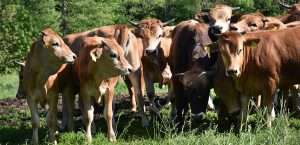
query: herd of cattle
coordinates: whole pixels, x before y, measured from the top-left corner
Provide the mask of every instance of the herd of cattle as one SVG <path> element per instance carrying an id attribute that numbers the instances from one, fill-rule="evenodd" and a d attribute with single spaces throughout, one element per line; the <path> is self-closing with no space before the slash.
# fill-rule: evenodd
<path id="1" fill-rule="evenodd" d="M 59 94 L 63 97 L 63 120 L 60 127 L 73 131 L 74 125 L 73 115 L 75 95 L 79 93 L 79 104 L 82 114 L 82 120 L 86 127 L 85 134 L 87 140 L 91 142 L 95 127 L 93 123 L 94 103 L 100 103 L 102 98 L 105 106 L 103 115 L 107 123 L 109 141 L 116 141 L 113 107 L 114 88 L 117 84 L 120 75 L 124 76 L 130 95 L 133 111 L 137 110 L 141 117 L 142 126 L 148 126 L 149 122 L 144 109 L 144 86 L 146 90 L 146 95 L 149 99 L 149 110 L 153 115 L 160 116 L 159 110 L 154 103 L 155 94 L 154 83 L 159 83 L 160 87 L 167 85 L 169 89 L 168 95 L 172 106 L 170 116 L 177 124 L 178 129 L 183 125 L 185 115 L 190 110 L 193 121 L 200 121 L 204 118 L 209 99 L 210 89 L 214 88 L 215 93 L 221 100 L 219 111 L 220 115 L 225 112 L 230 116 L 237 118 L 236 127 L 241 127 L 246 120 L 249 99 L 255 98 L 257 107 L 262 105 L 268 109 L 267 126 L 271 127 L 271 121 L 275 117 L 274 104 L 275 96 L 279 96 L 276 89 L 280 89 L 285 99 L 292 98 L 294 111 L 300 113 L 298 101 L 298 85 L 300 81 L 300 44 L 300 27 L 296 27 L 300 24 L 300 2 L 291 6 L 279 3 L 289 10 L 289 14 L 278 17 L 269 17 L 259 13 L 233 15 L 232 11 L 239 8 L 219 4 L 196 15 L 194 20 L 181 21 L 177 26 L 166 26 L 175 20 L 165 22 L 155 19 L 145 19 L 138 22 L 129 21 L 133 28 L 120 24 L 105 26 L 84 32 L 67 35 L 62 39 L 51 29 L 44 29 L 40 38 L 33 43 L 25 62 L 21 63 L 20 80 L 17 98 L 26 98 L 31 112 L 33 134 L 32 135 L 32 144 L 38 144 L 38 133 L 39 123 L 38 104 L 44 107 L 47 102 L 49 108 L 46 120 L 50 131 L 49 138 L 50 142 L 56 144 L 57 122 L 56 114 Z"/>

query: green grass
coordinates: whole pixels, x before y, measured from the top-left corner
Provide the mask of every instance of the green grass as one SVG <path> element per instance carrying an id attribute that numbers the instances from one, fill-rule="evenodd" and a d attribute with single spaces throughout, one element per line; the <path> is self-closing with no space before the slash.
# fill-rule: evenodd
<path id="1" fill-rule="evenodd" d="M 1 75 L 0 78 L 0 100 L 4 98 L 14 98 L 16 94 L 18 87 L 18 75 L 15 73 L 7 75 Z"/>
<path id="2" fill-rule="evenodd" d="M 183 133 L 175 133 L 174 125 L 170 124 L 168 119 L 170 108 L 170 106 L 165 106 L 160 110 L 163 114 L 163 119 L 159 122 L 149 116 L 150 120 L 150 126 L 144 129 L 141 125 L 140 119 L 134 116 L 127 110 L 118 110 L 116 113 L 117 131 L 117 142 L 111 143 L 108 140 L 106 136 L 106 123 L 101 115 L 95 115 L 95 121 L 97 128 L 97 134 L 93 136 L 93 140 L 92 144 L 129 144 L 146 145 L 150 144 L 157 145 L 163 144 L 178 145 L 184 144 L 217 145 L 221 144 L 228 145 L 232 144 L 247 145 L 259 145 L 263 144 L 286 145 L 297 145 L 300 141 L 300 120 L 296 118 L 290 117 L 290 114 L 284 111 L 276 117 L 272 124 L 272 128 L 266 128 L 264 122 L 265 111 L 260 111 L 256 114 L 250 116 L 247 125 L 247 129 L 239 133 L 239 132 L 231 128 L 229 124 L 225 129 L 218 126 L 217 115 L 215 112 L 208 112 L 206 121 L 199 125 L 190 125 L 188 117 L 187 119 Z M 17 109 L 12 106 L 6 109 L 7 113 L 3 114 L 0 114 L 0 144 L 26 144 L 30 143 L 32 130 L 31 129 L 31 122 L 29 109 Z M 76 132 L 72 133 L 60 132 L 58 135 L 58 143 L 63 145 L 68 144 L 86 144 L 83 127 L 79 119 L 79 115 L 75 113 L 77 121 L 76 122 Z M 17 77 L 13 75 L 2 76 L 0 82 L 0 86 L 7 86 L 11 85 L 10 91 L 6 91 L 6 87 L 1 87 L 0 90 L 2 98 L 14 98 L 15 94 L 11 93 L 17 88 Z M 39 129 L 39 138 L 41 144 L 48 144 L 48 129 L 45 120 L 46 112 L 40 112 L 41 120 L 41 126 Z M 117 92 L 126 92 L 127 88 L 124 86 L 124 82 L 120 82 L 116 90 Z M 6 83 L 8 80 L 16 83 Z"/>

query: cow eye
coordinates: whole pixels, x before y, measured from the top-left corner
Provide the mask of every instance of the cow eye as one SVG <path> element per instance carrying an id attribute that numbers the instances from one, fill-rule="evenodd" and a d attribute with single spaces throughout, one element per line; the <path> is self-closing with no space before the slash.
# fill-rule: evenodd
<path id="1" fill-rule="evenodd" d="M 242 49 L 239 49 L 238 52 L 238 56 L 242 51 Z"/>
<path id="2" fill-rule="evenodd" d="M 159 38 L 163 37 L 162 36 L 161 33 L 158 37 Z"/>
<path id="3" fill-rule="evenodd" d="M 59 46 L 58 42 L 53 42 L 51 45 L 55 47 Z"/>
<path id="4" fill-rule="evenodd" d="M 113 53 L 111 53 L 108 55 L 112 58 L 117 58 L 117 54 L 112 52 Z"/>
<path id="5" fill-rule="evenodd" d="M 257 27 L 256 23 L 252 23 L 251 25 L 250 23 L 250 27 Z"/>

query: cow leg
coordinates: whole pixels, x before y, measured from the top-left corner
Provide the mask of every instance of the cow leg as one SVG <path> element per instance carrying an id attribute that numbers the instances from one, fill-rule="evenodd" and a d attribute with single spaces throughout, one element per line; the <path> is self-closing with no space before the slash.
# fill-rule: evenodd
<path id="1" fill-rule="evenodd" d="M 184 117 L 188 111 L 188 103 L 187 99 L 184 94 L 183 86 L 182 85 L 177 79 L 173 78 L 173 80 L 172 78 L 173 84 L 175 100 L 176 113 L 175 122 L 177 125 L 176 129 L 182 129 L 177 131 L 181 131 L 183 130 L 184 118 Z"/>
<path id="2" fill-rule="evenodd" d="M 94 109 L 92 101 L 91 96 L 89 96 L 82 92 L 84 91 L 81 89 L 83 91 L 80 93 L 80 97 L 83 105 L 84 114 L 83 112 L 83 117 L 86 124 L 86 135 L 85 133 L 86 138 L 88 141 L 89 142 L 93 141 L 92 140 L 91 127 L 93 121 L 94 113 Z"/>
<path id="3" fill-rule="evenodd" d="M 63 106 L 62 111 L 63 115 L 62 118 L 62 122 L 59 127 L 59 128 L 61 131 L 65 131 L 67 126 L 68 126 L 68 120 L 69 116 L 68 111 L 69 111 L 67 105 L 68 107 L 67 99 L 67 95 L 65 93 L 66 90 L 64 90 L 62 94 L 62 104 Z M 69 127 L 68 129 L 70 129 Z"/>
<path id="4" fill-rule="evenodd" d="M 108 88 L 110 89 L 106 92 L 104 102 L 105 100 L 105 106 L 103 114 L 104 114 L 104 117 L 107 123 L 108 135 L 108 137 L 111 142 L 116 141 L 116 138 L 114 130 L 116 128 L 115 125 L 116 125 L 115 122 L 113 112 L 113 100 L 114 92 L 114 88 L 112 87 L 113 88 Z"/>
<path id="5" fill-rule="evenodd" d="M 175 103 L 175 97 L 173 85 L 172 80 L 169 82 L 168 92 L 168 96 L 170 100 L 171 104 L 171 108 L 170 115 L 171 120 L 174 120 L 176 116 L 176 111 L 177 113 Z"/>
<path id="6" fill-rule="evenodd" d="M 132 83 L 134 89 L 135 95 L 137 102 L 138 107 L 138 111 L 142 118 L 142 126 L 144 127 L 149 125 L 149 121 L 145 113 L 144 108 L 144 99 L 142 94 L 141 85 L 141 68 L 137 69 L 136 71 L 129 75 L 130 80 Z"/>
<path id="7" fill-rule="evenodd" d="M 241 129 L 242 129 L 243 125 L 247 125 L 245 124 L 247 120 L 248 110 L 248 105 L 250 98 L 250 96 L 243 94 L 241 94 L 240 103 L 241 101 L 241 110 L 239 116 L 238 122 L 237 125 L 238 123 L 238 128 Z"/>
<path id="8" fill-rule="evenodd" d="M 58 94 L 53 94 L 55 95 L 50 95 L 48 96 L 49 108 L 46 119 L 46 121 L 49 127 L 49 139 L 51 143 L 56 144 L 57 144 L 56 138 L 55 135 L 57 132 L 57 122 L 56 118 L 57 108 Z"/>
<path id="9" fill-rule="evenodd" d="M 32 127 L 33 131 L 32 138 L 32 144 L 36 145 L 37 143 L 38 145 L 38 129 L 40 125 L 40 119 L 38 113 L 38 111 L 37 102 L 33 101 L 32 98 L 28 97 L 27 96 L 27 101 L 30 111 L 31 115 Z"/>
<path id="10" fill-rule="evenodd" d="M 261 95 L 258 95 L 256 101 L 256 107 L 259 108 L 260 108 L 261 104 Z"/>
<path id="11" fill-rule="evenodd" d="M 67 118 L 68 124 L 67 122 L 68 126 L 68 130 L 70 131 L 74 131 L 75 127 L 74 126 L 73 111 L 75 107 L 75 96 L 73 87 L 69 86 L 64 90 L 63 94 L 63 98 L 65 98 L 66 103 L 63 102 L 63 105 L 67 105 L 62 107 L 67 109 L 63 109 L 63 113 L 65 113 L 68 115 L 66 117 L 62 116 L 64 117 L 62 118 Z M 64 115 L 66 114 L 62 114 Z M 62 119 L 64 120 L 66 119 Z M 68 111 L 65 111 L 66 110 Z"/>
<path id="12" fill-rule="evenodd" d="M 293 111 L 297 114 L 295 115 L 299 115 L 300 112 L 299 107 L 299 96 L 300 98 L 299 93 L 300 93 L 299 90 L 299 85 L 293 85 L 291 89 L 292 99 L 293 105 L 292 103 L 293 107 Z"/>
<path id="13" fill-rule="evenodd" d="M 155 92 L 154 85 L 152 81 L 148 75 L 146 74 L 145 73 L 144 80 L 145 78 L 146 90 L 149 101 L 149 108 L 152 114 L 154 114 L 156 116 L 160 116 L 159 110 L 158 109 L 155 104 L 154 100 L 155 96 Z"/>
<path id="14" fill-rule="evenodd" d="M 131 100 L 131 108 L 132 106 L 131 110 L 132 112 L 136 112 L 137 111 L 137 107 L 134 91 L 134 89 L 130 80 L 127 76 L 125 78 L 124 76 L 124 81 L 127 87 L 129 94 L 129 96 Z"/>

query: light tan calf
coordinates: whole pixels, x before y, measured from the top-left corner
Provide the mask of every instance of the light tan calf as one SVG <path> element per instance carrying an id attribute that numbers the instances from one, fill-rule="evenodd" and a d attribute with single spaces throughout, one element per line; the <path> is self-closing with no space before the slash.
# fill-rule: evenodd
<path id="1" fill-rule="evenodd" d="M 65 63 L 72 63 L 76 58 L 76 56 L 69 48 L 64 42 L 52 29 L 46 29 L 42 31 L 42 37 L 33 43 L 30 51 L 28 56 L 26 60 L 26 64 L 24 68 L 23 76 L 24 76 L 23 82 L 23 86 L 25 93 L 27 97 L 27 101 L 30 109 L 32 121 L 32 126 L 33 130 L 32 141 L 33 144 L 38 144 L 38 131 L 39 123 L 38 106 L 37 108 L 38 103 L 43 107 L 47 102 L 49 105 L 49 109 L 47 115 L 47 123 L 49 127 L 50 134 L 49 135 L 50 142 L 56 144 L 55 132 L 57 131 L 56 126 L 56 121 L 57 103 L 59 91 L 63 89 L 64 85 L 60 83 L 61 79 L 65 72 L 64 69 L 66 65 Z"/>
<path id="2" fill-rule="evenodd" d="M 114 120 L 113 115 L 112 104 L 114 93 L 114 87 L 116 84 L 118 78 L 111 78 L 120 75 L 128 75 L 132 71 L 132 67 L 127 61 L 124 56 L 124 51 L 122 47 L 112 38 L 92 37 L 86 37 L 82 44 L 80 52 L 78 57 L 78 61 L 75 62 L 74 72 L 76 84 L 80 87 L 80 99 L 83 104 L 84 114 L 83 112 L 84 119 L 86 123 L 86 137 L 88 141 L 92 141 L 91 129 L 91 125 L 93 121 L 94 108 L 93 106 L 94 102 L 100 103 L 101 97 L 104 96 L 105 106 L 104 113 L 104 117 L 107 121 L 108 135 L 110 141 L 114 141 L 116 139 L 114 130 L 113 129 L 113 124 Z"/>

